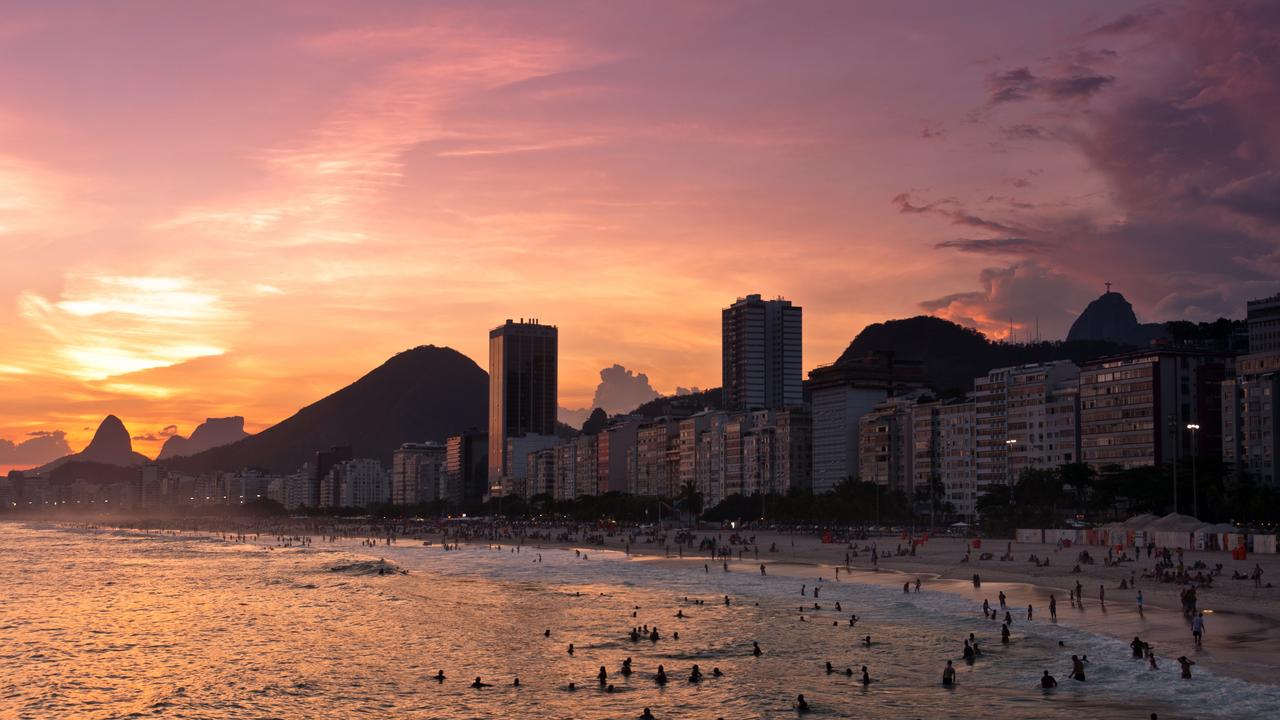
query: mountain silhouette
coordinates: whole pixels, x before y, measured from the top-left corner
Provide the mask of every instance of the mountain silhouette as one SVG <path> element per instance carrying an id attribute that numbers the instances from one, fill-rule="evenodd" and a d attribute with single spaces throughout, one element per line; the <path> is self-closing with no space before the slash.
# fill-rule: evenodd
<path id="1" fill-rule="evenodd" d="M 244 418 L 239 416 L 220 418 L 209 418 L 198 426 L 189 438 L 174 434 L 166 440 L 156 460 L 164 460 L 175 457 L 193 455 L 202 451 L 229 444 L 249 436 L 244 430 Z"/>
<path id="2" fill-rule="evenodd" d="M 1067 335 L 1067 341 L 1106 341 L 1135 346 L 1144 346 L 1167 335 L 1162 324 L 1140 324 L 1131 305 L 1121 293 L 1109 290 L 1090 303 L 1074 322 Z"/>
<path id="3" fill-rule="evenodd" d="M 836 361 L 836 365 L 851 363 L 870 354 L 892 352 L 897 359 L 924 361 L 925 383 L 940 393 L 962 394 L 972 389 L 974 379 L 995 368 L 1058 360 L 1070 360 L 1079 363 L 1132 348 L 1123 344 L 1109 341 L 1085 340 L 1062 342 L 1045 342 L 1022 345 L 993 342 L 980 332 L 934 316 L 918 316 L 869 325 L 860 332 Z"/>
<path id="4" fill-rule="evenodd" d="M 422 346 L 399 353 L 352 384 L 308 406 L 274 426 L 233 443 L 191 455 L 166 460 L 164 464 L 173 470 L 195 474 L 219 470 L 237 470 L 249 467 L 280 473 L 294 473 L 304 462 L 313 461 L 316 451 L 339 445 L 351 446 L 355 457 L 377 458 L 389 467 L 393 451 L 406 442 L 439 441 L 470 428 L 486 427 L 488 410 L 488 374 L 471 359 L 448 347 Z"/>
<path id="5" fill-rule="evenodd" d="M 133 451 L 130 435 L 122 421 L 114 415 L 108 415 L 99 425 L 92 440 L 81 452 L 65 456 L 36 469 L 36 473 L 46 473 L 70 462 L 88 462 L 121 467 L 136 466 L 151 461 L 147 457 Z"/>

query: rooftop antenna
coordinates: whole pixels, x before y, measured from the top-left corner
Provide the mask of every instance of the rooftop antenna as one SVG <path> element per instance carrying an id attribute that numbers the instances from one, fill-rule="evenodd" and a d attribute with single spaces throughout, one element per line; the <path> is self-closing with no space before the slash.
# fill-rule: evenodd
<path id="1" fill-rule="evenodd" d="M 1109 294 L 1111 291 L 1112 282 L 1105 282 L 1104 284 L 1106 288 L 1106 292 Z"/>

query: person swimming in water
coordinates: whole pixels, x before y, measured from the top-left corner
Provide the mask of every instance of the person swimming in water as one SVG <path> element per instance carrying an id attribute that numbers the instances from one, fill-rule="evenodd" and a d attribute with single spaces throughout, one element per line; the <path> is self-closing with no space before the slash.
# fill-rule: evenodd
<path id="1" fill-rule="evenodd" d="M 810 707 L 802 693 L 797 698 L 795 708 L 797 712 L 801 713 L 810 712 Z"/>
<path id="2" fill-rule="evenodd" d="M 520 681 L 518 677 L 516 677 L 515 679 L 514 677 L 513 687 L 520 687 Z"/>
<path id="3" fill-rule="evenodd" d="M 762 651 L 759 646 L 757 641 L 753 641 L 753 649 L 752 654 L 757 657 L 759 657 L 762 655 Z"/>
<path id="4" fill-rule="evenodd" d="M 869 675 L 868 667 L 864 665 L 861 667 L 862 675 L 862 683 L 865 685 L 869 685 L 872 681 Z"/>
<path id="5" fill-rule="evenodd" d="M 1001 640 L 1002 644 L 1009 644 L 1010 640 L 1010 633 L 1008 625 L 1004 624 L 1001 629 Z"/>
<path id="6" fill-rule="evenodd" d="M 948 660 L 942 676 L 942 685 L 949 687 L 954 685 L 956 672 L 953 666 L 952 661 Z"/>
<path id="7" fill-rule="evenodd" d="M 550 629 L 546 629 L 544 632 L 544 637 L 550 637 L 551 633 Z"/>
<path id="8" fill-rule="evenodd" d="M 703 675 L 698 665 L 694 664 L 692 667 L 689 678 L 689 683 L 697 683 L 702 679 Z"/>
<path id="9" fill-rule="evenodd" d="M 971 663 L 975 660 L 975 652 L 968 641 L 965 639 L 963 649 L 963 659 Z"/>
<path id="10" fill-rule="evenodd" d="M 490 687 L 492 685 L 481 682 L 481 676 L 477 676 L 474 681 L 471 685 L 472 688 L 478 689 Z"/>
<path id="11" fill-rule="evenodd" d="M 849 626 L 851 627 L 855 626 L 859 619 L 856 614 L 852 614 L 848 622 Z"/>
<path id="12" fill-rule="evenodd" d="M 868 635 L 863 638 L 863 645 L 869 648 L 872 644 L 871 637 L 872 636 Z"/>
<path id="13" fill-rule="evenodd" d="M 723 676 L 725 674 L 717 667 L 713 667 L 712 672 L 712 676 L 718 678 Z"/>
<path id="14" fill-rule="evenodd" d="M 600 666 L 599 671 L 597 676 L 599 684 L 603 685 L 607 684 L 607 679 L 608 675 L 605 666 Z"/>
<path id="15" fill-rule="evenodd" d="M 827 661 L 825 665 L 827 674 L 831 674 L 834 672 L 834 668 L 831 662 Z"/>
<path id="16" fill-rule="evenodd" d="M 655 720 L 655 718 L 650 709 L 651 708 L 645 707 L 639 720 Z"/>
<path id="17" fill-rule="evenodd" d="M 1047 689 L 1057 687 L 1057 680 L 1050 674 L 1048 670 L 1044 670 L 1040 682 L 1042 688 Z"/>
<path id="18" fill-rule="evenodd" d="M 567 652 L 570 656 L 574 654 L 574 646 L 571 642 L 567 647 Z"/>
<path id="19" fill-rule="evenodd" d="M 436 674 L 433 679 L 439 682 L 443 682 L 446 678 L 444 671 L 441 669 Z"/>
<path id="20" fill-rule="evenodd" d="M 835 606 L 835 610 L 838 612 L 842 612 L 841 602 L 837 601 L 836 600 Z"/>
<path id="21" fill-rule="evenodd" d="M 659 665 L 654 680 L 659 685 L 667 685 L 668 679 L 663 665 Z"/>
<path id="22" fill-rule="evenodd" d="M 971 646 L 974 652 L 975 656 L 982 654 L 980 649 L 974 633 L 970 633 L 968 639 Z"/>
<path id="23" fill-rule="evenodd" d="M 628 657 L 624 659 L 621 667 L 620 672 L 623 676 L 629 676 L 632 672 L 632 659 Z"/>

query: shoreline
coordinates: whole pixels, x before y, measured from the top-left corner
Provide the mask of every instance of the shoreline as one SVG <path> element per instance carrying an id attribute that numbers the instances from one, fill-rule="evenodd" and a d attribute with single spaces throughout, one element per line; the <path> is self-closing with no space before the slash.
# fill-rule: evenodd
<path id="1" fill-rule="evenodd" d="M 1049 595 L 1057 596 L 1059 624 L 1127 641 L 1136 635 L 1153 644 L 1162 667 L 1184 654 L 1225 676 L 1273 686 L 1280 683 L 1280 588 L 1253 589 L 1251 582 L 1220 578 L 1213 588 L 1200 591 L 1200 608 L 1207 610 L 1204 648 L 1195 648 L 1178 600 L 1179 585 L 1141 579 L 1141 572 L 1155 562 L 1144 559 L 1116 567 L 1084 565 L 1080 574 L 1069 573 L 1075 554 L 1082 549 L 1099 552 L 1093 547 L 1057 551 L 1052 545 L 1011 543 L 1013 555 L 1023 561 L 961 561 L 968 539 L 934 537 L 910 555 L 881 558 L 874 568 L 865 547 L 874 541 L 882 552 L 898 545 L 897 535 L 855 542 L 856 558 L 844 543 L 823 543 L 815 536 L 770 532 L 738 531 L 757 542 L 739 558 L 737 545 L 732 559 L 712 558 L 708 551 L 685 551 L 657 542 L 625 542 L 629 535 L 593 536 L 586 541 L 562 536 L 558 527 L 545 537 L 499 536 L 448 537 L 450 543 L 485 546 L 517 544 L 536 549 L 615 553 L 628 560 L 668 564 L 672 569 L 728 561 L 731 570 L 755 572 L 762 562 L 773 575 L 835 583 L 835 568 L 840 567 L 842 579 L 889 588 L 919 577 L 924 587 L 971 600 L 976 620 L 985 597 L 995 606 L 998 591 L 1007 593 L 1011 613 L 1015 607 L 1015 633 L 1024 622 L 1026 604 L 1034 605 L 1036 623 L 1047 622 Z M 311 547 L 369 554 L 384 546 L 385 536 L 359 532 L 369 526 L 332 526 L 337 542 L 316 536 Z M 1280 577 L 1280 556 L 1254 556 L 1245 561 L 1231 561 L 1227 553 L 1199 551 L 1185 553 L 1188 564 L 1202 558 L 1210 567 L 1221 561 L 1228 579 L 1233 569 L 1246 570 L 1259 560 L 1268 578 Z M 130 524 L 102 523 L 98 528 L 222 536 L 237 533 L 219 523 L 182 523 L 163 528 L 145 528 Z M 238 532 L 260 535 L 247 541 L 270 549 L 278 536 L 317 535 L 314 526 L 303 533 L 298 524 L 265 523 L 255 527 L 238 526 Z M 397 536 L 396 548 L 437 549 L 445 539 L 439 531 L 423 529 Z M 1143 591 L 1145 613 L 1140 617 L 1134 604 L 1135 592 L 1117 589 L 1121 577 L 1128 578 L 1132 570 L 1139 579 L 1136 587 Z M 1083 584 L 1084 601 L 1074 608 L 1066 597 L 1077 580 Z M 1038 567 L 1024 559 L 1031 553 L 1052 559 L 1050 567 Z M 1105 608 L 1096 598 L 1099 584 L 1106 588 Z M 974 571 L 981 575 L 982 589 L 971 586 Z M 92 527 L 88 524 L 46 523 L 56 527 Z M 698 538 L 718 535 L 728 539 L 729 532 L 699 533 Z M 1003 548 L 1008 541 L 986 541 L 993 548 Z M 755 549 L 777 543 L 777 552 Z M 847 571 L 844 563 L 846 551 L 851 555 Z"/>

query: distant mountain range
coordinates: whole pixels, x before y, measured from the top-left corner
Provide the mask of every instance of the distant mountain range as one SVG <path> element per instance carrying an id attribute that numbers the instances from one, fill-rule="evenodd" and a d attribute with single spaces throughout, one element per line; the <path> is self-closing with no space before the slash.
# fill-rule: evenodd
<path id="1" fill-rule="evenodd" d="M 158 460 L 172 470 L 194 474 L 255 468 L 277 473 L 294 472 L 319 451 L 335 445 L 351 445 L 355 456 L 376 458 L 389 467 L 393 451 L 405 442 L 438 441 L 471 428 L 486 428 L 488 411 L 488 374 L 472 360 L 450 348 L 427 345 L 399 353 L 352 384 L 304 408 L 279 424 L 253 435 L 245 434 L 243 417 L 210 418 L 186 438 L 175 436 L 166 441 Z M 1065 359 L 1078 363 L 1148 345 L 1151 337 L 1182 345 L 1247 351 L 1243 322 L 1223 319 L 1213 323 L 1172 322 L 1159 325 L 1139 325 L 1128 302 L 1118 293 L 1109 292 L 1091 303 L 1072 329 L 1070 340 L 1019 345 L 993 342 L 979 332 L 936 317 L 920 316 L 870 325 L 863 329 L 834 363 L 840 366 L 873 353 L 892 352 L 897 359 L 923 361 L 926 383 L 941 394 L 961 395 L 971 390 L 973 379 L 999 367 Z M 150 460 L 132 449 L 130 436 L 120 419 L 111 414 L 103 420 L 90 444 L 80 453 L 68 455 L 35 470 L 51 477 L 116 476 L 118 468 L 137 466 Z M 637 407 L 631 414 L 649 417 L 721 408 L 721 389 L 715 389 L 655 399 Z M 578 432 L 560 422 L 556 434 L 570 438 Z"/>
<path id="2" fill-rule="evenodd" d="M 160 461 L 176 457 L 193 455 L 206 450 L 230 444 L 249 436 L 244 429 L 244 418 L 239 416 L 222 418 L 209 418 L 198 426 L 189 438 L 174 434 L 166 440 L 157 458 Z"/>
<path id="3" fill-rule="evenodd" d="M 376 458 L 389 467 L 393 451 L 406 442 L 439 441 L 470 428 L 483 428 L 487 425 L 488 403 L 488 374 L 471 359 L 448 347 L 423 346 L 399 353 L 352 384 L 304 408 L 279 424 L 233 443 L 187 456 L 168 459 L 162 463 L 173 470 L 195 474 L 219 470 L 257 468 L 277 473 L 295 472 L 303 463 L 314 459 L 316 451 L 336 445 L 351 445 L 355 456 Z"/>

